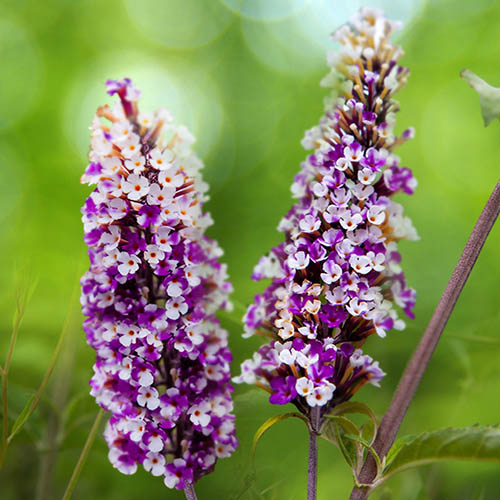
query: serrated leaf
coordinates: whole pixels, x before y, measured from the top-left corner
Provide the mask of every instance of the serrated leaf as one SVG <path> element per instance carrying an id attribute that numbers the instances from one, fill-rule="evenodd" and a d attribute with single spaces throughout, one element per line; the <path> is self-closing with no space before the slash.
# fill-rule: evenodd
<path id="1" fill-rule="evenodd" d="M 257 445 L 260 439 L 265 432 L 271 427 L 277 423 L 283 420 L 290 418 L 298 418 L 302 420 L 307 424 L 307 419 L 302 415 L 293 411 L 292 413 L 288 413 L 275 416 L 270 418 L 263 423 L 259 428 L 254 436 L 252 450 L 253 448 L 253 455 L 255 455 Z"/>
<path id="2" fill-rule="evenodd" d="M 464 69 L 461 73 L 462 78 L 479 94 L 482 113 L 485 126 L 488 126 L 493 121 L 500 118 L 500 88 L 496 88 L 492 86 L 468 69 Z"/>
<path id="3" fill-rule="evenodd" d="M 439 461 L 450 460 L 491 461 L 500 461 L 500 427 L 472 426 L 459 429 L 455 428 L 443 429 L 431 432 L 427 432 L 416 436 L 403 438 L 403 442 L 398 442 L 394 445 L 395 451 L 390 451 L 382 479 L 384 480 L 398 472 L 417 466 Z"/>

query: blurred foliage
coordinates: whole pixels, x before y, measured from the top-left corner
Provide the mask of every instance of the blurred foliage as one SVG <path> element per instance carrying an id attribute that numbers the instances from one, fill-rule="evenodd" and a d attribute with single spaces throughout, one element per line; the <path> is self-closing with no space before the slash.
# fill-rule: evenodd
<path id="1" fill-rule="evenodd" d="M 89 190 L 78 182 L 86 163 L 89 124 L 96 107 L 106 101 L 104 80 L 131 76 L 144 91 L 144 109 L 166 104 L 195 133 L 213 198 L 208 205 L 216 222 L 209 232 L 225 250 L 237 303 L 245 306 L 262 287 L 248 278 L 257 259 L 281 238 L 274 228 L 291 204 L 289 186 L 305 154 L 299 143 L 305 130 L 319 121 L 325 91 L 317 84 L 326 71 L 326 48 L 335 46 L 326 36 L 361 4 L 383 6 L 390 17 L 404 16 L 408 22 L 399 39 L 406 52 L 403 63 L 412 70 L 407 88 L 401 92 L 397 130 L 415 126 L 417 138 L 400 149 L 403 164 L 413 168 L 420 183 L 416 195 L 403 201 L 421 236 L 421 242 L 400 245 L 409 282 L 418 290 L 417 317 L 405 331 L 370 341 L 366 347 L 388 374 L 381 388 L 366 388 L 357 397 L 382 415 L 403 368 L 431 314 L 478 215 L 498 177 L 500 150 L 498 122 L 484 130 L 477 99 L 458 75 L 464 66 L 497 87 L 500 83 L 500 3 L 486 0 L 378 1 L 286 0 L 165 0 L 161 2 L 130 0 L 0 0 L 0 224 L 0 262 L 0 353 L 7 351 L 15 302 L 14 282 L 17 268 L 28 266 L 39 281 L 23 321 L 10 369 L 9 406 L 15 419 L 43 378 L 69 308 L 76 273 L 83 273 L 87 264 L 79 210 Z M 402 427 L 405 434 L 443 427 L 498 423 L 500 414 L 499 311 L 498 291 L 500 230 L 493 230 L 453 315 Z M 28 423 L 9 448 L 0 479 L 2 500 L 61 498 L 98 408 L 87 392 L 95 354 L 86 345 L 79 314 L 75 313 L 51 384 Z M 302 423 L 292 418 L 274 427 L 261 438 L 254 477 L 250 464 L 252 435 L 268 417 L 290 410 L 268 404 L 265 393 L 238 386 L 234 394 L 240 447 L 232 458 L 219 461 L 215 472 L 197 484 L 199 498 L 300 499 L 305 496 L 307 433 Z M 391 479 L 373 498 L 402 500 L 497 499 L 500 486 L 499 465 L 462 463 L 426 467 Z M 115 471 L 107 461 L 105 442 L 97 438 L 74 494 L 73 499 L 120 500 L 146 497 L 183 498 L 143 471 L 128 478 Z M 320 442 L 319 499 L 346 498 L 352 485 L 351 474 L 336 448 L 326 442 Z M 259 340 L 242 340 L 239 323 L 223 320 L 230 332 L 236 373 L 240 362 L 251 354 Z"/>

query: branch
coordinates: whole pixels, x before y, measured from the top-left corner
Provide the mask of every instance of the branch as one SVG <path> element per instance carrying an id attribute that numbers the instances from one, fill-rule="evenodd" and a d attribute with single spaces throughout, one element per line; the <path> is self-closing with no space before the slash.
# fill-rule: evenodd
<path id="1" fill-rule="evenodd" d="M 394 441 L 399 428 L 422 377 L 460 294 L 480 253 L 485 241 L 495 222 L 500 211 L 500 180 L 490 197 L 481 214 L 429 323 L 420 343 L 406 368 L 397 388 L 387 412 L 383 418 L 374 443 L 373 447 L 380 457 L 386 456 Z M 376 464 L 370 454 L 363 466 L 359 478 L 361 484 L 370 484 L 376 476 Z M 370 492 L 369 488 L 358 488 L 354 487 L 349 500 L 363 500 L 367 498 Z"/>

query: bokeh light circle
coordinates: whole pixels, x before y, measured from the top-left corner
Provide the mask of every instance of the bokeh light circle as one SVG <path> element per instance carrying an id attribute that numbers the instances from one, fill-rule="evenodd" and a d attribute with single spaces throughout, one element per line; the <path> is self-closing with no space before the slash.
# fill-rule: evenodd
<path id="1" fill-rule="evenodd" d="M 242 16 L 257 20 L 274 20 L 281 19 L 294 14 L 313 0 L 220 0 L 227 6 Z"/>
<path id="2" fill-rule="evenodd" d="M 228 27 L 234 16 L 231 10 L 216 0 L 164 0 L 160 1 L 154 0 L 126 0 L 125 4 L 131 21 L 137 25 L 145 35 L 169 48 L 194 48 L 210 42 L 218 36 Z"/>
<path id="3" fill-rule="evenodd" d="M 21 195 L 22 180 L 19 175 L 23 172 L 23 166 L 19 157 L 14 151 L 12 147 L 7 144 L 2 140 L 0 143 L 0 222 L 4 222 L 11 216 L 12 212 L 16 207 Z"/>
<path id="4" fill-rule="evenodd" d="M 19 120 L 35 104 L 41 78 L 42 66 L 38 49 L 22 25 L 13 19 L 4 18 L 0 20 L 0 59 L 2 76 L 0 80 L 0 130 Z"/>
<path id="5" fill-rule="evenodd" d="M 292 15 L 283 19 L 264 22 L 251 19 L 242 19 L 242 31 L 247 45 L 257 58 L 267 65 L 281 71 L 292 73 L 306 73 L 326 68 L 326 50 L 335 48 L 330 36 L 335 29 L 344 23 L 363 6 L 377 7 L 383 9 L 388 17 L 392 19 L 407 22 L 418 13 L 425 0 L 407 0 L 403 2 L 392 0 L 352 0 L 348 2 L 336 0 L 311 0 Z"/>

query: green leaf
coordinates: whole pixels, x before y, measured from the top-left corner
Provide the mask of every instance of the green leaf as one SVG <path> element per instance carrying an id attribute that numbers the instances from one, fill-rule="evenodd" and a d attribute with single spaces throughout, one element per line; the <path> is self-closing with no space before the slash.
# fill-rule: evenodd
<path id="1" fill-rule="evenodd" d="M 33 402 L 35 398 L 35 393 L 29 399 L 25 406 L 19 415 L 14 423 L 10 432 L 9 441 L 20 431 L 32 413 L 31 409 Z"/>
<path id="2" fill-rule="evenodd" d="M 366 404 L 359 402 L 353 402 L 349 401 L 336 406 L 331 414 L 332 415 L 338 415 L 340 416 L 346 414 L 363 414 L 368 416 L 372 422 L 372 426 L 367 429 L 374 429 L 370 439 L 370 446 L 375 438 L 378 427 L 377 419 L 374 413 Z"/>
<path id="3" fill-rule="evenodd" d="M 459 429 L 455 428 L 443 429 L 414 436 L 408 436 L 397 442 L 388 454 L 387 463 L 382 480 L 409 468 L 434 462 L 448 460 L 495 461 L 500 461 L 500 428 L 487 426 L 473 426 Z"/>
<path id="4" fill-rule="evenodd" d="M 496 88 L 492 86 L 468 69 L 463 69 L 460 76 L 479 94 L 482 113 L 485 126 L 487 126 L 496 119 L 500 119 L 500 88 Z"/>
<path id="5" fill-rule="evenodd" d="M 359 435 L 359 430 L 353 422 L 345 417 L 341 416 L 329 415 L 321 429 L 321 436 L 339 448 L 347 463 L 354 471 L 357 465 L 358 457 L 358 450 L 356 445 L 350 440 L 345 438 L 345 434 Z"/>
<path id="6" fill-rule="evenodd" d="M 293 411 L 292 413 L 288 413 L 279 415 L 272 417 L 267 420 L 260 426 L 255 435 L 253 441 L 253 455 L 255 455 L 257 445 L 260 439 L 265 432 L 271 427 L 275 424 L 283 420 L 294 417 L 294 418 L 298 418 L 302 420 L 307 424 L 307 419 L 302 415 Z"/>
<path id="7" fill-rule="evenodd" d="M 415 434 L 411 434 L 413 435 L 408 435 L 401 438 L 396 441 L 391 448 L 388 453 L 386 457 L 386 463 L 388 466 L 399 452 L 402 447 L 408 443 L 409 443 L 419 436 Z"/>
<path id="8" fill-rule="evenodd" d="M 354 441 L 361 444 L 367 451 L 371 453 L 377 465 L 377 474 L 381 471 L 382 467 L 382 464 L 379 456 L 369 443 L 361 437 L 356 435 L 348 434 L 344 435 L 345 439 L 348 439 Z"/>

